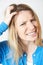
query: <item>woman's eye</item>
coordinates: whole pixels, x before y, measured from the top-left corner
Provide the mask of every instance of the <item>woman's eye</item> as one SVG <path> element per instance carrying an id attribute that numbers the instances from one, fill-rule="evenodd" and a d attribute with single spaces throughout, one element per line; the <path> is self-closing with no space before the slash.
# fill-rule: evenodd
<path id="1" fill-rule="evenodd" d="M 25 22 L 20 25 L 21 26 L 26 24 L 27 23 Z"/>
<path id="2" fill-rule="evenodd" d="M 35 17 L 34 19 L 31 19 L 31 23 L 32 22 L 36 21 Z"/>

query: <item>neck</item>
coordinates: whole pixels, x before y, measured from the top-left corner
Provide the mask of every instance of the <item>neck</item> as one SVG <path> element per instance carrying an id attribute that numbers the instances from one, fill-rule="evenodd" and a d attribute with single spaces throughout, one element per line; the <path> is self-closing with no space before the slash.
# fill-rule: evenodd
<path id="1" fill-rule="evenodd" d="M 21 41 L 21 45 L 22 45 L 24 52 L 26 52 L 28 56 L 29 54 L 32 55 L 35 51 L 37 47 L 37 45 L 35 45 L 35 42 L 29 42 L 29 41 L 20 40 Z M 24 47 L 23 46 L 24 46 Z"/>
<path id="2" fill-rule="evenodd" d="M 36 46 L 34 42 L 30 42 L 27 46 L 27 55 L 32 55 L 35 51 L 37 47 L 37 44 Z"/>
<path id="3" fill-rule="evenodd" d="M 34 43 L 36 42 L 31 42 L 27 41 L 29 42 L 23 41 L 23 44 L 25 44 L 25 50 L 28 56 L 28 54 L 31 54 L 32 55 L 35 51 L 37 47 L 38 46 Z"/>

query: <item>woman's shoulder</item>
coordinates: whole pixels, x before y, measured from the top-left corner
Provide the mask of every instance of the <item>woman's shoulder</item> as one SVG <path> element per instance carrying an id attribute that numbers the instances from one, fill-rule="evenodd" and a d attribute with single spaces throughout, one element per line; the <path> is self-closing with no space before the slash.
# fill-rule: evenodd
<path id="1" fill-rule="evenodd" d="M 9 61 L 10 64 L 10 59 L 12 59 L 13 55 L 12 57 L 12 52 L 9 45 L 8 46 L 8 41 L 3 41 L 1 42 L 0 43 L 0 63 L 4 63 L 3 62 L 6 63 L 7 63 L 8 59 Z M 5 65 L 6 64 L 4 64 L 4 65 Z"/>
<path id="2" fill-rule="evenodd" d="M 8 43 L 8 41 L 6 39 L 5 41 L 1 41 L 0 44 L 1 46 L 9 44 Z"/>
<path id="3" fill-rule="evenodd" d="M 40 53 L 41 51 L 43 54 L 43 39 L 42 41 L 42 46 L 39 46 Z"/>
<path id="4" fill-rule="evenodd" d="M 8 54 L 7 53 L 9 52 L 10 48 L 8 44 L 8 41 L 3 41 L 1 42 L 0 43 L 0 53 Z"/>
<path id="5" fill-rule="evenodd" d="M 5 50 L 3 51 L 8 50 L 9 47 L 8 42 L 7 40 L 5 41 L 0 42 L 0 49 Z"/>
<path id="6" fill-rule="evenodd" d="M 0 62 L 1 64 L 4 58 L 4 54 L 5 56 L 8 45 L 7 47 L 7 41 L 4 41 L 0 42 Z"/>
<path id="7" fill-rule="evenodd" d="M 10 48 L 10 47 L 7 40 L 5 41 L 0 42 L 0 53 L 2 53 L 2 52 L 6 55 L 8 52 L 9 54 Z"/>
<path id="8" fill-rule="evenodd" d="M 9 53 L 10 49 L 8 43 L 8 41 L 4 41 L 0 42 L 0 60 L 1 58 L 0 63 L 2 59 L 3 57 L 4 59 L 4 55 L 5 56 Z"/>
<path id="9" fill-rule="evenodd" d="M 12 52 L 10 46 L 8 45 L 8 41 L 2 41 L 2 42 L 0 42 L 0 63 L 2 63 L 3 65 L 6 65 L 7 62 L 8 65 L 13 65 L 12 59 L 13 61 L 15 61 L 13 60 L 13 55 L 12 55 Z M 4 63 L 4 64 L 3 63 Z"/>
<path id="10" fill-rule="evenodd" d="M 43 46 L 39 46 L 39 50 L 42 55 L 43 53 Z"/>

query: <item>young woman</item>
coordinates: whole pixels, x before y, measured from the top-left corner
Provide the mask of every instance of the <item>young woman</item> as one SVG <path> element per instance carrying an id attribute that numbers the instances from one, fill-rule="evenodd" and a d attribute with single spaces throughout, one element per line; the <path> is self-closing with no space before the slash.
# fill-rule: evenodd
<path id="1" fill-rule="evenodd" d="M 7 41 L 9 42 L 5 41 L 0 44 L 1 48 L 0 49 L 1 49 L 0 54 L 1 55 L 0 58 L 1 59 L 0 63 L 2 63 L 4 65 L 43 65 L 43 46 L 41 38 L 41 28 L 39 20 L 35 12 L 28 6 L 24 4 L 18 4 L 20 5 L 13 4 L 9 6 L 13 6 L 14 7 L 13 11 L 12 9 L 10 13 L 15 12 L 17 12 L 16 15 L 14 15 L 11 19 L 9 26 L 9 41 Z"/>

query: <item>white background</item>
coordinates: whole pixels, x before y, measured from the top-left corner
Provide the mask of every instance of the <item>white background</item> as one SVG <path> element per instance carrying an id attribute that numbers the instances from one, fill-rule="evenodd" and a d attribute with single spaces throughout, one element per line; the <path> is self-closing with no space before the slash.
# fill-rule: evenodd
<path id="1" fill-rule="evenodd" d="M 33 8 L 33 9 L 37 14 L 39 18 L 42 30 L 42 39 L 43 37 L 43 0 L 0 0 L 0 24 L 3 20 L 4 22 L 4 12 L 7 6 L 13 3 L 20 4 L 18 3 L 23 3 L 27 4 Z M 9 36 L 8 35 L 8 29 L 7 31 L 3 33 L 4 34 L 0 36 L 0 41 L 5 40 L 7 40 Z"/>

